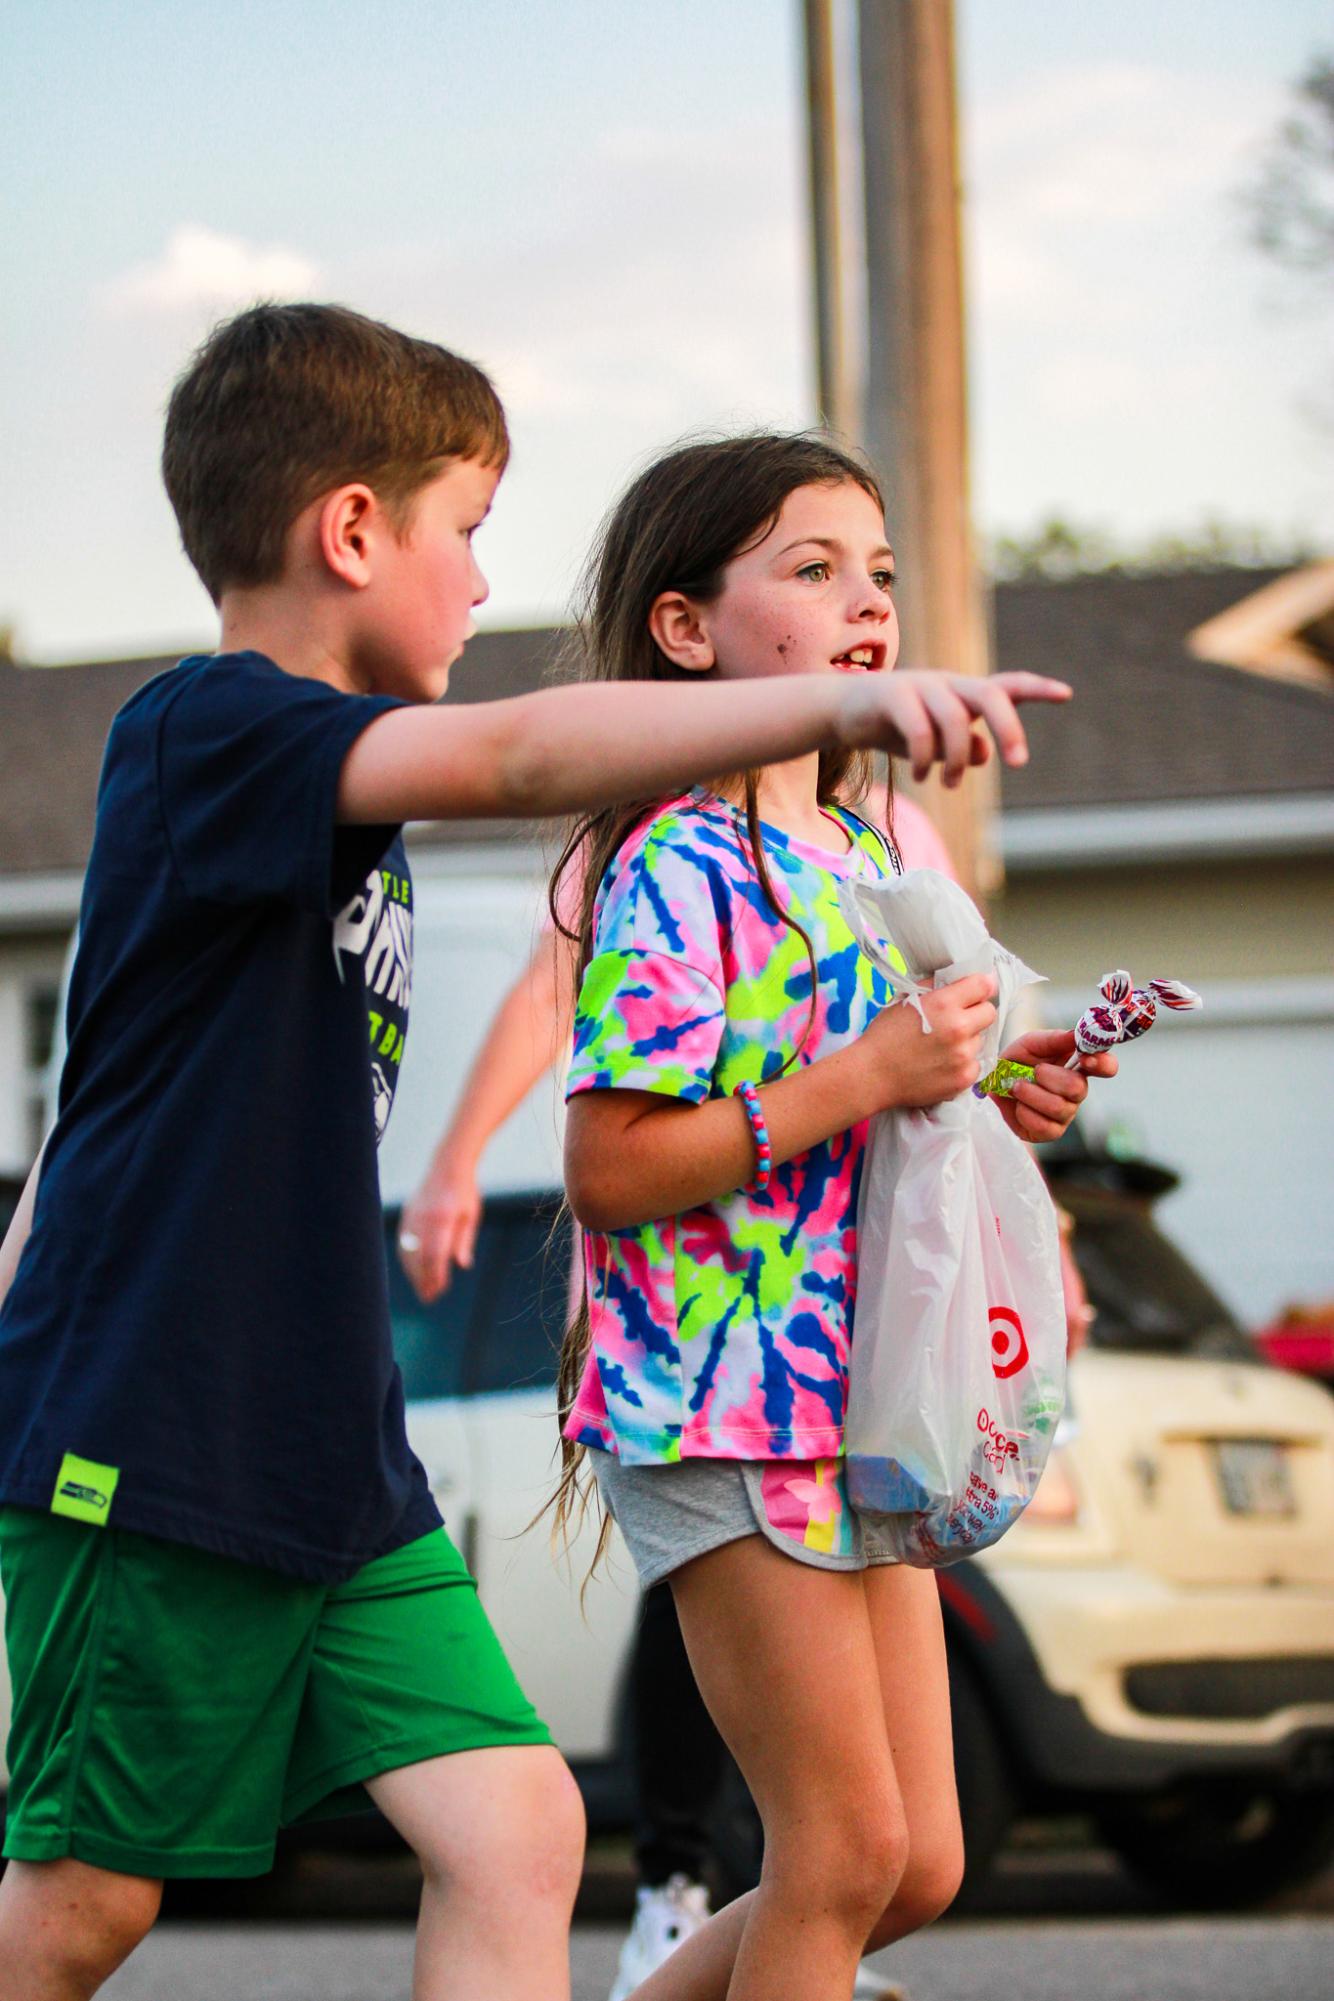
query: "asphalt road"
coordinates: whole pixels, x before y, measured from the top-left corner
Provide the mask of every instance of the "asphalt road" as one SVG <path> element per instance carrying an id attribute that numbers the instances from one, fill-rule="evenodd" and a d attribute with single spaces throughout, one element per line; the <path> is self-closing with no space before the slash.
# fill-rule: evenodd
<path id="1" fill-rule="evenodd" d="M 999 1995 L 1027 2001 L 1245 2001 L 1328 2001 L 1334 1957 L 1334 1918 L 1284 1917 L 1259 1919 L 970 1921 L 944 1925 L 881 1956 L 876 1965 L 905 1984 L 910 2001 L 995 2001 Z M 409 1994 L 412 1936 L 410 1924 L 217 1925 L 190 1921 L 162 1927 L 103 1991 L 107 2001 L 398 2001 Z M 606 2001 L 622 1931 L 618 1926 L 578 1926 L 573 1938 L 574 2001 Z"/>
<path id="2" fill-rule="evenodd" d="M 1158 1916 L 1107 1854 L 1094 1850 L 1075 1855 L 1017 1854 L 1004 1858 L 980 1914 L 953 1918 L 877 1958 L 876 1969 L 901 1981 L 911 2001 L 1244 2001 L 1325 2001 L 1334 1991 L 1334 1873 L 1289 1900 L 1285 1908 L 1236 1918 Z M 106 2001 L 406 2001 L 410 1984 L 413 1879 L 398 1859 L 375 1864 L 321 1858 L 274 1891 L 261 1890 L 240 1906 L 209 1892 L 181 1901 L 139 1953 L 103 1991 Z M 606 2001 L 623 1931 L 624 1873 L 610 1869 L 588 1883 L 573 1941 L 574 2001 Z"/>

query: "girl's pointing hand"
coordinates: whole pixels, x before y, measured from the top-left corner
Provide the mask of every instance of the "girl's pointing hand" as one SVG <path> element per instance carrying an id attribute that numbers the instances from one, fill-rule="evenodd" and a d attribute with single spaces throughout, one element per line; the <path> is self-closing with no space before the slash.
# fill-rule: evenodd
<path id="1" fill-rule="evenodd" d="M 1028 760 L 1027 741 L 1015 705 L 1029 700 L 1063 704 L 1073 693 L 1068 684 L 1027 672 L 1012 672 L 983 677 L 946 674 L 933 671 L 900 670 L 856 678 L 847 740 L 858 747 L 878 747 L 910 759 L 914 778 L 921 779 L 939 761 L 946 786 L 958 785 L 969 766 L 984 763 L 990 755 L 988 740 L 975 726 L 985 723 L 1008 766 L 1020 766 Z"/>

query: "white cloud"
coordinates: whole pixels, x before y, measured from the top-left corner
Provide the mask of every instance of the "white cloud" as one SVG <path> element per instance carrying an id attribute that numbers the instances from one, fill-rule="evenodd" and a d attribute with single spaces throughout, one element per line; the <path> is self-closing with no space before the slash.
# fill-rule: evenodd
<path id="1" fill-rule="evenodd" d="M 635 454 L 695 426 L 764 420 L 798 423 L 809 414 L 803 369 L 807 342 L 800 208 L 800 163 L 784 121 L 753 118 L 685 145 L 669 134 L 625 126 L 592 141 L 551 200 L 531 216 L 516 216 L 504 237 L 467 244 L 371 246 L 339 270 L 339 297 L 469 352 L 493 373 L 518 427 L 584 423 L 605 437 L 610 426 L 636 434 Z"/>
<path id="2" fill-rule="evenodd" d="M 980 94 L 967 122 L 970 259 L 975 282 L 974 301 L 987 316 L 1084 320 L 1092 309 L 1118 317 L 1153 296 L 1148 267 L 1177 265 L 1200 249 L 1221 250 L 1240 229 L 1231 229 L 1230 201 L 1259 140 L 1277 116 L 1279 93 L 1225 76 L 1184 73 L 1144 64 L 1109 63 L 1076 68 L 1054 66 L 1003 94 Z"/>
<path id="3" fill-rule="evenodd" d="M 261 299 L 305 297 L 318 290 L 321 276 L 318 265 L 300 253 L 279 244 L 260 245 L 189 222 L 173 230 L 160 257 L 134 265 L 104 286 L 100 297 L 106 310 L 120 314 L 171 314 L 199 309 L 219 310 Z"/>
<path id="4" fill-rule="evenodd" d="M 1215 182 L 1226 162 L 1235 166 L 1242 150 L 1265 132 L 1277 112 L 1279 93 L 1224 76 L 1182 73 L 1163 67 L 1109 63 L 1076 68 L 1053 66 L 1002 95 L 980 97 L 969 125 L 970 150 L 990 175 L 1000 173 L 1011 196 L 1021 193 L 1038 212 L 1107 221 L 1139 218 Z"/>

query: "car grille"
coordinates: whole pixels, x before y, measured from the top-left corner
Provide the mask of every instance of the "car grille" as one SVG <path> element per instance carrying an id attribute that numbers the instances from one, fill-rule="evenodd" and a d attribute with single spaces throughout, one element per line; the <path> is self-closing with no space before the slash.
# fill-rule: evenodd
<path id="1" fill-rule="evenodd" d="M 1295 1705 L 1334 1704 L 1334 1659 L 1333 1655 L 1273 1660 L 1205 1660 L 1144 1664 L 1126 1670 L 1124 1681 L 1127 1698 L 1133 1707 L 1147 1715 L 1216 1720 L 1254 1720 Z"/>

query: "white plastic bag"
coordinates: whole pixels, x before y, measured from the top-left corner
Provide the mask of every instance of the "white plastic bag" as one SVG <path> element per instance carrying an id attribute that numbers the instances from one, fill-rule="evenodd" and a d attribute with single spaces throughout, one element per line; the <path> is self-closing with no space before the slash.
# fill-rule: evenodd
<path id="1" fill-rule="evenodd" d="M 1038 1170 L 993 1103 L 970 1092 L 931 1111 L 891 1111 L 873 1119 L 862 1175 L 858 1223 L 858 1276 L 845 1439 L 849 1495 L 903 1561 L 923 1568 L 944 1565 L 991 1545 L 1020 1514 L 1037 1486 L 1064 1403 L 1066 1339 L 1055 1208 Z M 924 989 L 978 971 L 998 977 L 1000 1018 L 983 1055 L 984 1074 L 995 1063 L 1012 995 L 1037 977 L 990 939 L 980 916 L 962 890 L 936 871 L 914 870 L 895 882 L 848 884 L 843 907 L 861 943 L 913 1005 Z"/>

